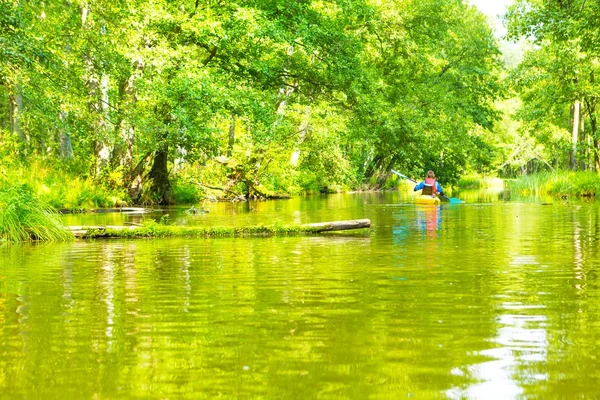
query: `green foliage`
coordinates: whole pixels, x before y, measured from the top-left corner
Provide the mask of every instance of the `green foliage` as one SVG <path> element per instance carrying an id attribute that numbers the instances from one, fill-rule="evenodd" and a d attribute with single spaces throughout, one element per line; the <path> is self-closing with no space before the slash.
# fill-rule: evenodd
<path id="1" fill-rule="evenodd" d="M 373 35 L 365 53 L 365 68 L 373 80 L 364 82 L 367 86 L 358 106 L 358 119 L 353 120 L 368 140 L 357 149 L 362 155 L 361 164 L 366 166 L 364 174 L 367 179 L 393 166 L 418 177 L 429 169 L 435 169 L 442 180 L 455 182 L 459 174 L 466 169 L 481 143 L 474 140 L 473 131 L 478 126 L 489 131 L 496 116 L 493 103 L 500 89 L 497 79 L 499 67 L 499 53 L 487 22 L 474 8 L 457 1 L 427 1 L 423 2 L 392 2 L 382 9 L 381 19 L 373 21 Z M 427 29 L 423 29 L 423 21 L 427 21 Z"/>
<path id="2" fill-rule="evenodd" d="M 482 183 L 480 178 L 472 176 L 462 176 L 458 182 L 458 187 L 463 188 L 477 188 L 481 187 L 481 183 Z"/>
<path id="3" fill-rule="evenodd" d="M 12 186 L 8 188 L 0 189 L 0 241 L 19 242 L 38 240 L 47 241 L 63 241 L 73 239 L 73 234 L 63 226 L 54 210 L 38 198 L 31 187 L 26 184 Z"/>
<path id="4" fill-rule="evenodd" d="M 118 204 L 117 197 L 110 196 L 107 188 L 104 188 L 89 179 L 82 179 L 78 177 L 72 178 L 66 182 L 62 180 L 66 176 L 50 176 L 41 187 L 41 194 L 54 208 L 78 209 L 87 210 L 95 208 L 108 207 L 114 206 Z"/>
<path id="5" fill-rule="evenodd" d="M 600 166 L 597 115 L 598 94 L 597 77 L 600 72 L 598 60 L 600 49 L 597 45 L 600 35 L 600 27 L 596 24 L 598 20 L 597 3 L 580 0 L 566 2 L 555 0 L 546 1 L 518 0 L 511 7 L 507 17 L 509 37 L 516 40 L 527 37 L 533 44 L 519 67 L 512 71 L 510 78 L 513 87 L 524 101 L 518 115 L 523 123 L 523 131 L 534 139 L 539 150 L 535 156 L 540 159 L 552 160 L 560 168 L 587 168 L 591 165 Z M 572 138 L 575 104 L 581 104 L 580 121 L 579 133 Z"/>
<path id="6" fill-rule="evenodd" d="M 175 203 L 180 204 L 195 204 L 201 201 L 205 197 L 205 193 L 195 184 L 186 183 L 180 180 L 174 182 L 173 187 L 173 194 Z"/>
<path id="7" fill-rule="evenodd" d="M 490 177 L 468 176 L 462 176 L 458 182 L 457 186 L 462 189 L 470 189 L 487 188 L 502 189 L 504 186 L 504 182 L 502 179 Z"/>
<path id="8" fill-rule="evenodd" d="M 116 185 L 108 178 L 96 180 L 78 173 L 76 169 L 70 171 L 64 165 L 56 166 L 40 161 L 33 160 L 27 167 L 20 166 L 18 162 L 7 160 L 4 165 L 5 169 L 0 168 L 0 172 L 4 178 L 2 186 L 10 186 L 16 184 L 25 184 L 30 187 L 41 201 L 56 209 L 80 209 L 85 210 L 97 208 L 119 206 L 128 203 L 128 197 L 124 190 Z"/>
<path id="9" fill-rule="evenodd" d="M 362 186 L 382 187 L 391 166 L 419 175 L 433 167 L 446 182 L 455 182 L 463 171 L 488 172 L 496 158 L 496 144 L 488 135 L 496 116 L 492 102 L 498 95 L 499 52 L 488 24 L 475 8 L 460 0 L 394 0 L 386 2 L 359 0 L 256 1 L 236 0 L 216 2 L 99 0 L 92 2 L 1 2 L 0 25 L 5 33 L 0 40 L 0 93 L 5 125 L 19 124 L 0 138 L 0 148 L 20 157 L 23 166 L 42 156 L 51 166 L 76 165 L 77 172 L 53 173 L 40 192 L 56 207 L 85 208 L 111 205 L 114 201 L 195 203 L 203 193 L 181 182 L 195 181 L 253 197 L 310 191 L 335 191 Z M 24 107 L 11 115 L 9 102 L 16 104 L 22 98 Z"/>

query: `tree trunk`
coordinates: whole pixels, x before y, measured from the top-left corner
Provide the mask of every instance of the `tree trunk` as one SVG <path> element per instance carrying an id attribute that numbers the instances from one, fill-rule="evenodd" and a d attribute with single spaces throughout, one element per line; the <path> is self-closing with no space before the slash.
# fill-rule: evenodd
<path id="1" fill-rule="evenodd" d="M 173 200 L 171 187 L 168 170 L 168 145 L 165 144 L 155 153 L 152 167 L 147 177 L 151 180 L 150 192 L 152 197 L 156 199 L 159 204 L 173 204 Z"/>
<path id="2" fill-rule="evenodd" d="M 229 137 L 227 153 L 227 157 L 231 157 L 232 156 L 232 152 L 235 141 L 235 130 L 236 120 L 235 115 L 232 115 L 229 132 Z"/>
<path id="3" fill-rule="evenodd" d="M 193 226 L 185 227 L 163 226 L 161 235 L 174 236 L 188 236 L 215 237 L 232 237 L 256 235 L 277 235 L 298 234 L 302 233 L 309 234 L 324 232 L 370 228 L 371 224 L 369 219 L 362 219 L 358 220 L 349 220 L 307 224 L 297 226 L 270 228 L 272 227 L 239 227 L 235 229 L 211 228 L 199 227 Z M 132 238 L 137 237 L 148 238 L 149 236 L 156 235 L 156 232 L 149 232 L 146 228 L 138 226 L 112 226 L 69 226 L 68 229 L 78 238 L 97 238 L 120 237 Z"/>
<path id="4" fill-rule="evenodd" d="M 279 91 L 279 101 L 277 105 L 277 114 L 281 116 L 285 115 L 285 110 L 287 106 L 287 101 L 290 95 L 294 92 L 295 88 L 294 84 L 289 84 L 288 82 L 284 82 Z M 290 45 L 287 51 L 287 55 L 291 58 L 294 52 L 294 46 Z M 279 123 L 279 119 L 275 123 L 275 125 Z"/>
<path id="5" fill-rule="evenodd" d="M 135 168 L 127 173 L 125 177 L 125 185 L 128 189 L 129 195 L 134 204 L 140 204 L 142 201 L 143 190 L 144 174 L 147 165 L 151 160 L 151 154 L 146 154 L 138 163 Z"/>
<path id="6" fill-rule="evenodd" d="M 99 117 L 97 128 L 99 135 L 99 139 L 97 142 L 97 151 L 96 153 L 97 157 L 96 170 L 97 176 L 109 163 L 111 154 L 113 150 L 109 145 L 105 136 L 108 131 L 107 120 L 108 122 L 108 111 L 109 99 L 108 95 L 109 83 L 109 79 L 107 74 L 103 73 L 100 82 L 100 98 L 98 101 L 98 107 Z"/>
<path id="7" fill-rule="evenodd" d="M 20 117 L 23 112 L 23 96 L 21 88 L 18 84 L 15 88 L 15 93 L 10 95 L 10 117 L 11 129 L 13 133 L 17 135 L 21 143 L 25 143 L 27 139 L 23 131 L 20 123 L 21 119 Z"/>
<path id="8" fill-rule="evenodd" d="M 594 113 L 594 115 L 590 118 L 591 134 L 592 138 L 593 136 L 594 150 L 594 163 L 595 169 L 596 171 L 600 171 L 600 153 L 599 155 L 600 147 L 600 142 L 597 136 L 597 121 Z"/>
<path id="9" fill-rule="evenodd" d="M 100 74 L 96 69 L 93 56 L 89 53 L 83 54 L 83 63 L 86 68 L 86 75 L 85 80 L 89 93 L 90 100 L 88 107 L 91 113 L 96 119 L 94 132 L 93 151 L 96 157 L 96 175 L 99 175 L 106 167 L 109 163 L 112 150 L 107 140 L 107 131 L 108 107 L 109 98 L 108 97 L 109 79 L 106 73 Z M 87 22 L 90 11 L 88 4 L 85 2 L 80 3 L 80 18 L 82 29 L 86 31 L 89 27 Z M 106 31 L 103 25 L 101 32 Z"/>
<path id="10" fill-rule="evenodd" d="M 584 98 L 584 103 L 587 110 L 587 113 L 590 119 L 590 130 L 589 134 L 593 139 L 594 166 L 596 171 L 600 171 L 600 140 L 598 137 L 597 127 L 596 104 L 596 97 L 591 97 L 589 98 Z"/>
<path id="11" fill-rule="evenodd" d="M 72 144 L 69 130 L 68 111 L 59 111 L 60 126 L 58 130 L 59 153 L 61 159 L 72 159 L 74 156 Z M 68 39 L 65 44 L 64 49 L 66 53 L 71 53 L 71 48 Z M 68 72 L 69 70 L 69 61 L 64 62 L 65 71 Z M 66 7 L 69 8 L 73 5 L 71 1 L 66 1 Z M 66 86 L 64 90 L 68 90 L 68 86 Z"/>
<path id="12" fill-rule="evenodd" d="M 113 155 L 113 162 L 123 166 L 128 171 L 132 171 L 134 154 L 133 149 L 135 137 L 135 128 L 129 116 L 129 110 L 133 109 L 137 101 L 137 92 L 135 83 L 141 76 L 145 65 L 141 59 L 135 59 L 132 64 L 133 69 L 127 79 L 121 82 L 119 100 L 123 117 L 118 125 L 118 135 L 120 138 L 119 144 L 114 146 Z"/>
<path id="13" fill-rule="evenodd" d="M 59 132 L 59 139 L 60 157 L 63 159 L 72 159 L 74 155 L 69 131 L 68 130 L 68 123 L 66 120 L 68 116 L 68 112 L 60 112 L 59 117 L 62 123 Z"/>
<path id="14" fill-rule="evenodd" d="M 301 153 L 300 146 L 304 141 L 309 131 L 310 126 L 309 123 L 311 112 L 310 106 L 306 106 L 304 116 L 299 128 L 299 135 L 297 143 L 297 147 L 292 154 L 290 160 L 290 165 L 293 167 L 297 167 Z"/>
<path id="15" fill-rule="evenodd" d="M 571 170 L 577 170 L 577 150 L 579 138 L 580 108 L 580 101 L 576 99 L 572 108 L 573 112 L 572 133 L 572 137 L 571 162 Z"/>

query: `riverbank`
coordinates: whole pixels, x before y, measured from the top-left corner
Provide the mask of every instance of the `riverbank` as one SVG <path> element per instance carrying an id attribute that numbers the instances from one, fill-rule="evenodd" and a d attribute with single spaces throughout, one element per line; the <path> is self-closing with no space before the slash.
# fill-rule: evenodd
<path id="1" fill-rule="evenodd" d="M 146 193 L 136 202 L 132 200 L 131 193 L 133 189 L 126 183 L 130 180 L 124 174 L 122 168 L 118 167 L 111 171 L 95 175 L 87 172 L 80 166 L 67 163 L 61 164 L 49 164 L 39 160 L 35 160 L 26 166 L 13 162 L 0 166 L 0 190 L 5 190 L 17 185 L 28 185 L 39 200 L 62 213 L 76 213 L 102 209 L 137 207 L 149 207 L 161 204 L 160 200 Z M 196 170 L 196 175 L 192 176 L 188 172 L 170 178 L 170 185 L 172 204 L 192 205 L 204 202 L 231 201 L 247 201 L 241 189 L 228 187 L 228 179 L 225 175 L 213 174 L 206 176 Z M 284 189 L 277 191 L 258 185 L 255 192 L 260 188 L 261 199 L 278 199 L 289 198 L 291 193 L 298 192 L 291 189 L 287 194 Z"/>
<path id="2" fill-rule="evenodd" d="M 458 184 L 460 189 L 488 189 L 492 188 L 509 191 L 520 196 L 549 196 L 564 199 L 568 198 L 593 199 L 600 193 L 600 176 L 598 173 L 589 171 L 557 171 L 553 172 L 542 172 L 531 175 L 525 175 L 512 179 L 506 179 L 470 176 L 461 178 Z"/>
<path id="3" fill-rule="evenodd" d="M 597 172 L 581 171 L 576 172 L 570 171 L 560 171 L 558 172 L 546 172 L 519 177 L 518 179 L 505 181 L 505 188 L 521 195 L 526 196 L 543 196 L 548 195 L 556 198 L 560 198 L 564 199 L 569 198 L 594 199 L 600 192 L 600 176 Z"/>
<path id="4" fill-rule="evenodd" d="M 39 241 L 68 241 L 76 238 L 98 238 L 102 237 L 125 238 L 178 237 L 232 237 L 304 234 L 370 228 L 370 219 L 345 220 L 319 223 L 285 225 L 278 223 L 268 226 L 259 223 L 255 225 L 242 227 L 238 226 L 220 227 L 166 225 L 150 219 L 141 223 L 127 222 L 122 226 L 66 226 L 59 217 L 57 212 L 35 194 L 30 186 L 26 184 L 21 184 L 8 189 L 0 189 L 0 242 L 10 242 L 15 243 Z M 137 216 L 145 214 L 146 209 L 125 209 L 131 211 L 121 213 L 131 216 Z"/>

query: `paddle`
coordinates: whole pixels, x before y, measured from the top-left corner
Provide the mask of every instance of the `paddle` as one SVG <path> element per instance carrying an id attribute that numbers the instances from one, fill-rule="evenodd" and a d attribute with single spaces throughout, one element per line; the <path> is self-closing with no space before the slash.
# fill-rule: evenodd
<path id="1" fill-rule="evenodd" d="M 391 171 L 395 174 L 416 184 L 418 184 L 418 182 L 399 172 L 394 170 L 395 169 L 391 169 Z"/>
<path id="2" fill-rule="evenodd" d="M 450 198 L 440 193 L 440 196 L 446 200 L 450 202 L 450 204 L 458 204 L 463 203 L 465 202 L 457 198 Z M 418 182 L 399 172 L 394 170 L 395 169 L 391 169 L 392 172 L 400 177 L 408 180 L 416 184 L 418 184 Z"/>

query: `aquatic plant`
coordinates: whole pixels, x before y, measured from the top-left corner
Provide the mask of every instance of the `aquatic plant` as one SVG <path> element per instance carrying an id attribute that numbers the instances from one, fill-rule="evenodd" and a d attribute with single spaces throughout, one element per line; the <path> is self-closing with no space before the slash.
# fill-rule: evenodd
<path id="1" fill-rule="evenodd" d="M 587 198 L 594 197 L 600 193 L 600 177 L 597 173 L 588 171 L 581 171 L 577 172 L 571 171 L 562 171 L 558 172 L 544 172 L 532 175 L 525 175 L 508 183 L 511 190 L 523 195 L 533 195 L 538 196 L 548 194 L 557 197 L 582 197 Z"/>
<path id="2" fill-rule="evenodd" d="M 482 179 L 478 177 L 470 176 L 464 176 L 459 179 L 457 186 L 464 189 L 467 188 L 477 188 L 481 187 Z"/>
<path id="3" fill-rule="evenodd" d="M 458 182 L 458 187 L 462 189 L 490 188 L 497 189 L 502 189 L 504 184 L 503 180 L 499 178 L 489 177 L 467 176 L 462 176 Z"/>
<path id="4" fill-rule="evenodd" d="M 9 242 L 19 242 L 39 240 L 44 241 L 63 241 L 73 239 L 73 235 L 60 221 L 55 211 L 48 205 L 37 197 L 29 184 L 18 184 L 0 190 L 0 241 Z"/>

